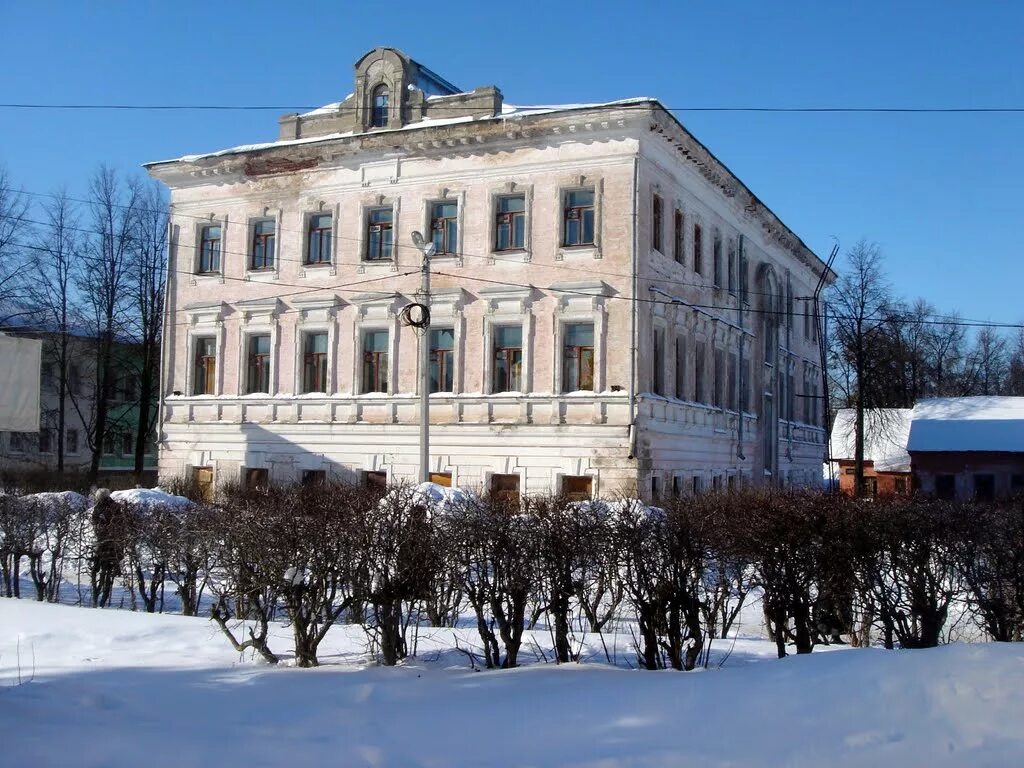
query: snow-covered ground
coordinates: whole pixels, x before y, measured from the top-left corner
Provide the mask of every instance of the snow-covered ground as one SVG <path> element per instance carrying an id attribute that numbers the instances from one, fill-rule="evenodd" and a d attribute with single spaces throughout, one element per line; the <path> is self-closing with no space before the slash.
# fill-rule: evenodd
<path id="1" fill-rule="evenodd" d="M 398 668 L 375 667 L 364 657 L 365 637 L 358 627 L 336 626 L 323 643 L 320 669 L 272 668 L 238 656 L 207 619 L 92 609 L 0 599 L 0 765 L 55 766 L 389 766 L 846 766 L 1010 766 L 1024 764 L 1024 645 L 972 644 L 921 651 L 847 650 L 774 660 L 771 645 L 761 640 L 738 640 L 724 667 L 693 673 L 632 671 L 604 663 L 602 654 L 585 664 L 554 666 L 525 650 L 528 666 L 510 671 L 472 672 L 452 641 L 473 642 L 471 630 L 421 630 L 417 658 Z M 279 648 L 287 648 L 287 630 L 280 629 Z M 536 647 L 543 650 L 547 632 L 536 636 Z M 618 655 L 629 654 L 621 637 Z"/>

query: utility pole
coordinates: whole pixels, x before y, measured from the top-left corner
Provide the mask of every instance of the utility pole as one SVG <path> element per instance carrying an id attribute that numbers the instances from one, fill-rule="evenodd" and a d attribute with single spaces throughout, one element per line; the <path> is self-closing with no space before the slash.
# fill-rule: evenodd
<path id="1" fill-rule="evenodd" d="M 420 431 L 419 438 L 420 459 L 419 464 L 419 482 L 428 482 L 430 476 L 429 461 L 429 369 L 430 327 L 430 270 L 429 261 L 435 250 L 434 242 L 425 240 L 421 232 L 413 231 L 412 236 L 413 245 L 422 253 L 420 289 L 416 296 L 416 302 L 420 308 L 420 318 L 415 320 L 410 317 L 410 324 L 420 333 L 419 346 Z"/>

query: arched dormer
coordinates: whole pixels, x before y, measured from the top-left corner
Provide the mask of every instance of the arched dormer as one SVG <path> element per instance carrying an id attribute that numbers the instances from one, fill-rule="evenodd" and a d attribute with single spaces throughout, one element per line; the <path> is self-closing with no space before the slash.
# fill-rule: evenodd
<path id="1" fill-rule="evenodd" d="M 361 130 L 370 130 L 377 128 L 397 128 L 405 124 L 407 113 L 405 102 L 411 79 L 411 60 L 404 54 L 394 48 L 375 48 L 360 59 L 355 66 L 355 100 L 359 108 Z"/>

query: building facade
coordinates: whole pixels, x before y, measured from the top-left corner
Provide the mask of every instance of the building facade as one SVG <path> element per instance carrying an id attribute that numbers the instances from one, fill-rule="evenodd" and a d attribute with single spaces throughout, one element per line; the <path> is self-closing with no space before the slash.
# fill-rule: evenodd
<path id="1" fill-rule="evenodd" d="M 901 495 L 909 495 L 913 489 L 910 455 L 906 451 L 913 409 L 890 408 L 866 409 L 864 416 L 864 493 L 867 497 Z M 857 495 L 855 484 L 856 468 L 855 454 L 856 430 L 856 409 L 844 408 L 837 411 L 830 436 L 830 458 L 840 492 L 850 496 Z"/>
<path id="2" fill-rule="evenodd" d="M 192 475 L 202 482 L 288 482 L 321 478 L 416 479 L 418 466 L 417 330 L 404 322 L 403 309 L 416 301 L 421 253 L 411 242 L 414 230 L 433 240 L 430 349 L 431 472 L 438 482 L 508 492 L 639 493 L 644 496 L 753 483 L 819 484 L 824 439 L 818 330 L 809 299 L 827 267 L 655 99 L 539 108 L 510 107 L 495 86 L 464 92 L 395 49 L 377 48 L 356 61 L 353 93 L 341 102 L 281 119 L 279 140 L 146 165 L 173 192 L 159 462 L 161 475 Z"/>
<path id="3" fill-rule="evenodd" d="M 914 405 L 908 445 L 915 485 L 922 493 L 944 499 L 985 501 L 1024 493 L 1024 397 L 998 396 L 978 396 L 974 397 L 925 399 Z"/>

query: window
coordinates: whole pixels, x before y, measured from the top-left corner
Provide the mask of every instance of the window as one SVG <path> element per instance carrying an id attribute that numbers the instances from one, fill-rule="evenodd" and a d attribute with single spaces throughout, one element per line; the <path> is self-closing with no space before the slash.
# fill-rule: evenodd
<path id="1" fill-rule="evenodd" d="M 749 287 L 749 269 L 747 260 L 741 246 L 739 260 L 739 281 L 740 297 L 744 302 L 748 301 Z"/>
<path id="2" fill-rule="evenodd" d="M 955 476 L 951 474 L 940 474 L 935 476 L 935 493 L 938 498 L 948 500 L 954 499 L 956 495 L 955 480 Z"/>
<path id="3" fill-rule="evenodd" d="M 736 249 L 734 240 L 730 238 L 728 243 L 727 258 L 727 289 L 729 293 L 735 295 L 737 286 L 736 273 Z"/>
<path id="4" fill-rule="evenodd" d="M 392 260 L 392 239 L 393 211 L 391 207 L 381 208 L 371 209 L 367 215 L 366 246 L 365 259 L 371 261 Z"/>
<path id="5" fill-rule="evenodd" d="M 1014 473 L 1011 476 L 1010 488 L 1013 493 L 1024 491 L 1024 474 Z"/>
<path id="6" fill-rule="evenodd" d="M 694 401 L 701 403 L 706 403 L 707 399 L 705 384 L 705 366 L 706 346 L 706 342 L 697 342 L 695 349 L 695 358 Z"/>
<path id="7" fill-rule="evenodd" d="M 713 372 L 714 376 L 712 396 L 714 406 L 718 408 L 722 408 L 724 403 L 723 398 L 725 387 L 725 363 L 724 359 L 725 355 L 724 351 L 716 348 L 713 354 L 714 368 Z"/>
<path id="8" fill-rule="evenodd" d="M 652 204 L 652 248 L 660 252 L 663 250 L 663 202 L 661 196 L 654 194 Z"/>
<path id="9" fill-rule="evenodd" d="M 751 368 L 749 359 L 744 361 L 741 371 L 741 378 L 739 384 L 739 405 L 742 412 L 750 412 L 750 396 L 749 398 L 750 386 Z"/>
<path id="10" fill-rule="evenodd" d="M 194 362 L 194 379 L 193 394 L 199 395 L 214 394 L 216 377 L 216 339 L 212 337 L 197 337 L 194 342 L 195 355 Z"/>
<path id="11" fill-rule="evenodd" d="M 438 328 L 430 330 L 430 343 L 429 374 L 430 392 L 454 392 L 453 381 L 454 363 L 453 359 L 454 345 L 454 328 Z"/>
<path id="12" fill-rule="evenodd" d="M 328 334 L 324 332 L 306 333 L 303 342 L 303 383 L 302 392 L 307 393 L 327 392 L 328 354 Z"/>
<path id="13" fill-rule="evenodd" d="M 214 488 L 213 481 L 214 475 L 212 467 L 197 467 L 192 467 L 192 481 L 202 500 L 208 502 L 213 500 L 213 492 Z"/>
<path id="14" fill-rule="evenodd" d="M 594 325 L 585 323 L 571 323 L 565 325 L 563 343 L 563 375 L 562 388 L 563 392 L 582 391 L 594 391 Z"/>
<path id="15" fill-rule="evenodd" d="M 905 494 L 907 490 L 906 478 L 900 477 L 894 479 L 894 491 L 898 494 Z"/>
<path id="16" fill-rule="evenodd" d="M 272 220 L 262 220 L 254 223 L 252 228 L 253 234 L 251 250 L 250 265 L 250 270 L 273 270 L 275 265 L 275 259 L 276 223 Z"/>
<path id="17" fill-rule="evenodd" d="M 975 500 L 980 501 L 992 501 L 995 496 L 995 475 L 987 473 L 975 474 L 973 478 Z"/>
<path id="18" fill-rule="evenodd" d="M 308 487 L 321 486 L 326 483 L 326 470 L 303 470 L 301 477 L 301 485 Z"/>
<path id="19" fill-rule="evenodd" d="M 316 214 L 309 217 L 307 241 L 306 263 L 311 265 L 320 264 L 329 264 L 332 259 L 333 214 Z"/>
<path id="20" fill-rule="evenodd" d="M 692 479 L 692 486 L 691 490 L 692 494 L 697 495 L 701 494 L 702 488 L 702 478 L 695 475 Z"/>
<path id="21" fill-rule="evenodd" d="M 738 371 L 738 360 L 736 354 L 730 354 L 728 362 L 728 378 L 726 402 L 726 407 L 733 412 L 737 409 Z"/>
<path id="22" fill-rule="evenodd" d="M 677 263 L 683 264 L 685 261 L 685 217 L 683 211 L 676 209 L 674 219 L 674 258 Z"/>
<path id="23" fill-rule="evenodd" d="M 720 232 L 716 229 L 714 234 L 713 243 L 713 282 L 714 286 L 719 287 L 723 286 L 722 277 L 722 240 Z"/>
<path id="24" fill-rule="evenodd" d="M 380 85 L 373 91 L 372 100 L 372 109 L 370 127 L 377 128 L 388 126 L 389 116 L 389 91 L 386 85 Z"/>
<path id="25" fill-rule="evenodd" d="M 370 488 L 384 490 L 387 486 L 387 473 L 384 471 L 363 471 L 363 483 L 365 487 Z"/>
<path id="26" fill-rule="evenodd" d="M 677 336 L 675 348 L 675 398 L 686 401 L 686 357 L 685 340 L 683 336 Z"/>
<path id="27" fill-rule="evenodd" d="M 69 454 L 77 454 L 79 451 L 79 434 L 77 429 L 67 429 L 65 433 L 65 451 Z"/>
<path id="28" fill-rule="evenodd" d="M 270 393 L 270 360 L 271 340 L 270 335 L 249 335 L 247 343 L 247 371 L 246 390 L 247 394 L 260 393 Z"/>
<path id="29" fill-rule="evenodd" d="M 520 485 L 520 479 L 518 474 L 493 474 L 490 480 L 490 494 L 494 500 L 510 503 L 517 503 L 519 499 Z"/>
<path id="30" fill-rule="evenodd" d="M 265 468 L 246 468 L 245 473 L 245 489 L 252 492 L 266 492 L 269 488 L 269 471 Z"/>
<path id="31" fill-rule="evenodd" d="M 430 225 L 433 243 L 435 247 L 435 255 L 452 255 L 458 253 L 458 206 L 456 202 L 439 202 L 431 204 Z"/>
<path id="32" fill-rule="evenodd" d="M 74 396 L 80 394 L 81 386 L 81 373 L 80 368 L 76 363 L 71 363 L 68 368 L 68 385 L 67 390 L 70 395 Z"/>
<path id="33" fill-rule="evenodd" d="M 562 494 L 568 501 L 588 501 L 592 496 L 592 478 L 588 476 L 563 476 L 562 481 Z"/>
<path id="34" fill-rule="evenodd" d="M 654 394 L 661 395 L 665 395 L 665 383 L 664 379 L 665 365 L 665 352 L 664 329 L 660 328 L 655 328 L 653 333 L 652 342 L 652 390 Z"/>
<path id="35" fill-rule="evenodd" d="M 497 199 L 495 219 L 495 251 L 525 249 L 525 229 L 526 219 L 524 194 L 516 196 L 505 196 Z"/>
<path id="36" fill-rule="evenodd" d="M 135 451 L 135 443 L 134 436 L 129 432 L 123 432 L 121 435 L 121 456 L 133 456 Z"/>
<path id="37" fill-rule="evenodd" d="M 661 497 L 661 489 L 660 478 L 656 475 L 652 475 L 650 479 L 650 493 L 652 502 L 657 502 Z"/>
<path id="38" fill-rule="evenodd" d="M 388 354 L 389 334 L 387 330 L 370 330 L 363 333 L 363 368 L 362 393 L 388 392 Z"/>
<path id="39" fill-rule="evenodd" d="M 111 429 L 104 434 L 103 447 L 103 455 L 108 456 L 114 456 L 117 454 L 116 445 L 117 437 L 114 431 Z"/>
<path id="40" fill-rule="evenodd" d="M 53 452 L 53 430 L 48 428 L 41 428 L 38 434 L 38 449 L 39 453 L 49 454 Z"/>
<path id="41" fill-rule="evenodd" d="M 201 228 L 200 233 L 200 239 L 199 258 L 197 268 L 197 273 L 218 273 L 221 269 L 221 250 L 222 230 L 220 225 L 208 225 Z"/>
<path id="42" fill-rule="evenodd" d="M 53 392 L 56 388 L 57 375 L 56 377 L 56 368 L 55 364 L 51 362 L 41 364 L 41 388 Z"/>
<path id="43" fill-rule="evenodd" d="M 590 245 L 594 244 L 594 190 L 579 190 L 565 193 L 564 202 L 563 231 L 563 246 L 571 246 Z"/>
<path id="44" fill-rule="evenodd" d="M 684 483 L 685 481 L 683 476 L 677 475 L 673 475 L 672 480 L 672 495 L 677 498 L 682 496 Z"/>
<path id="45" fill-rule="evenodd" d="M 497 393 L 515 391 L 520 391 L 522 386 L 522 326 L 496 326 L 494 330 L 494 351 L 492 385 L 492 392 Z"/>
<path id="46" fill-rule="evenodd" d="M 702 229 L 700 224 L 695 223 L 693 234 L 693 260 L 694 264 L 693 269 L 698 274 L 703 274 L 702 255 Z"/>

